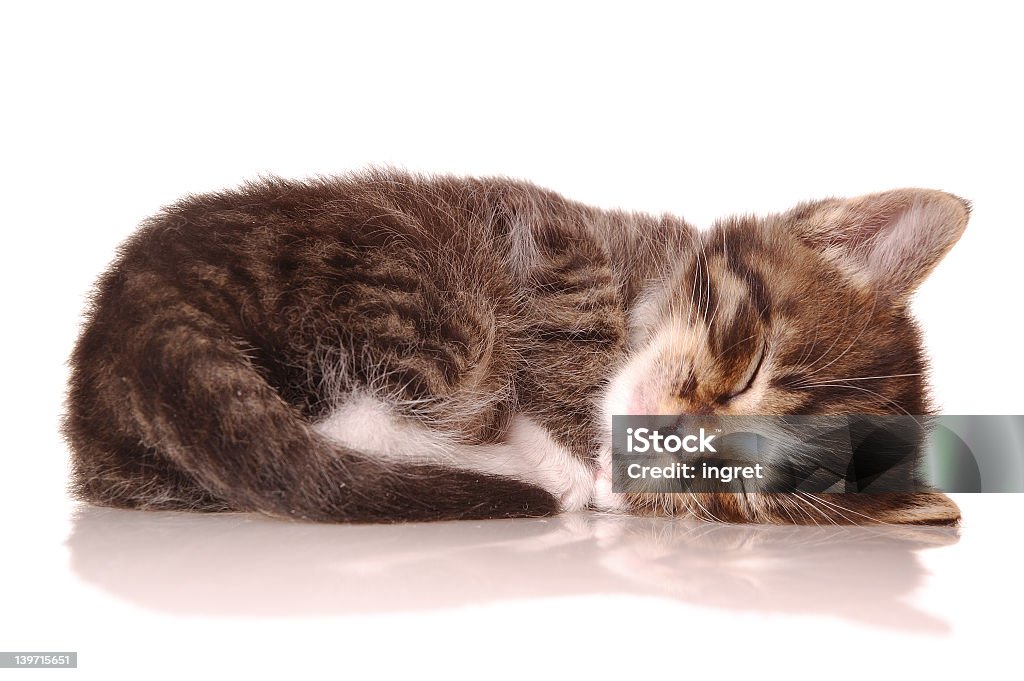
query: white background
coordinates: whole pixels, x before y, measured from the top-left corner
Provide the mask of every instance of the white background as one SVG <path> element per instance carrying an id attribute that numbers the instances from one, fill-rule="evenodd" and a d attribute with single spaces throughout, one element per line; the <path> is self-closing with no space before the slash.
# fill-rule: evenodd
<path id="1" fill-rule="evenodd" d="M 678 213 L 700 227 L 727 213 L 780 211 L 801 200 L 911 186 L 940 188 L 972 200 L 975 211 L 965 236 L 921 290 L 914 304 L 925 330 L 936 394 L 945 413 L 1024 413 L 1020 344 L 1022 132 L 1020 21 L 1004 5 L 924 3 L 770 4 L 703 3 L 687 10 L 668 3 L 286 4 L 273 5 L 42 3 L 0 9 L 3 284 L 3 412 L 7 434 L 1 479 L 4 605 L 0 606 L 0 650 L 79 650 L 82 676 L 132 675 L 157 651 L 175 651 L 165 670 L 184 673 L 200 665 L 270 669 L 334 667 L 343 675 L 440 672 L 459 677 L 515 674 L 535 664 L 597 676 L 730 671 L 749 675 L 765 664 L 808 674 L 825 666 L 855 675 L 880 668 L 968 670 L 1016 651 L 1000 616 L 1024 604 L 1019 579 L 1019 497 L 967 497 L 962 541 L 921 553 L 925 575 L 902 598 L 944 623 L 939 634 L 874 626 L 839 616 L 744 610 L 742 594 L 728 609 L 651 596 L 562 592 L 373 614 L 241 616 L 167 612 L 96 584 L 71 567 L 65 448 L 56 433 L 69 351 L 89 287 L 139 220 L 185 193 L 217 189 L 266 173 L 301 177 L 390 163 L 414 170 L 520 176 L 599 206 Z M 559 552 L 542 552 L 534 574 L 509 578 L 542 580 Z M 288 585 L 273 581 L 255 597 L 287 599 Z"/>

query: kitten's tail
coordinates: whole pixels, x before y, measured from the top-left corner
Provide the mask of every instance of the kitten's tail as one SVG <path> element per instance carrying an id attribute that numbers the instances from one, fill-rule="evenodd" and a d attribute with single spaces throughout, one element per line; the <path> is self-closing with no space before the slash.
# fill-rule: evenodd
<path id="1" fill-rule="evenodd" d="M 106 505 L 160 509 L 238 510 L 302 519 L 339 522 L 427 520 L 538 516 L 557 513 L 557 501 L 546 491 L 518 480 L 433 465 L 384 463 L 326 440 L 267 382 L 238 346 L 194 314 L 187 314 L 172 324 L 163 316 L 159 326 L 134 334 L 118 333 L 105 336 L 96 322 L 86 329 L 71 360 L 72 374 L 64 433 L 72 447 L 73 491 L 79 498 Z"/>

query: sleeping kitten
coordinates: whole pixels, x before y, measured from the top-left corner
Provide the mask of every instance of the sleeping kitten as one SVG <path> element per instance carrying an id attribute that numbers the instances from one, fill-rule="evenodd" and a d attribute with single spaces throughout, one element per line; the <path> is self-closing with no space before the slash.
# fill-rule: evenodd
<path id="1" fill-rule="evenodd" d="M 953 524 L 959 509 L 943 494 L 615 494 L 610 489 L 611 414 L 926 414 L 925 365 L 918 328 L 908 314 L 908 298 L 966 228 L 968 205 L 949 193 L 912 189 L 807 203 L 779 216 L 729 218 L 700 233 L 678 218 L 593 209 L 525 182 L 374 171 L 327 180 L 254 182 L 232 191 L 188 197 L 149 220 L 125 245 L 98 285 L 74 354 L 64 432 L 72 451 L 74 493 L 93 503 L 147 509 L 234 510 L 321 521 L 384 521 L 535 516 L 585 508 L 646 514 L 689 515 L 732 522 Z"/>

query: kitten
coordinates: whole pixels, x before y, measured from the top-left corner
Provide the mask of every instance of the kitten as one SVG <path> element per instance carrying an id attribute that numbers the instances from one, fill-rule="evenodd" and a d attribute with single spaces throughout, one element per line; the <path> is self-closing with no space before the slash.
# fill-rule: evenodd
<path id="1" fill-rule="evenodd" d="M 424 177 L 388 170 L 313 181 L 262 180 L 231 191 L 187 197 L 143 224 L 98 283 L 82 335 L 74 349 L 64 433 L 71 447 L 74 494 L 93 503 L 132 508 L 244 511 L 319 521 L 386 521 L 537 516 L 585 508 L 645 514 L 687 515 L 734 522 L 955 524 L 960 514 L 954 503 L 938 492 L 895 494 L 614 494 L 609 483 L 611 414 L 928 414 L 920 334 L 908 311 L 908 297 L 962 234 L 969 216 L 966 202 L 943 192 L 913 189 L 805 203 L 782 215 L 729 218 L 700 233 L 679 218 L 594 209 L 528 183 L 497 178 Z"/>

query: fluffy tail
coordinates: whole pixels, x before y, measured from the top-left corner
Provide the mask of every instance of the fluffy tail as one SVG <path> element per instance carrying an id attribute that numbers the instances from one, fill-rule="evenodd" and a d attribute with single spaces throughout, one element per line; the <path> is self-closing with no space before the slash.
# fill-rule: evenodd
<path id="1" fill-rule="evenodd" d="M 472 519 L 550 515 L 557 511 L 557 501 L 544 490 L 517 480 L 432 465 L 382 463 L 320 437 L 295 407 L 287 403 L 243 352 L 210 318 L 185 306 L 166 310 L 130 332 L 102 319 L 101 308 L 85 331 L 71 359 L 72 374 L 64 433 L 72 448 L 72 490 L 79 498 L 101 504 L 136 508 L 250 511 L 291 518 L 338 522 Z"/>

